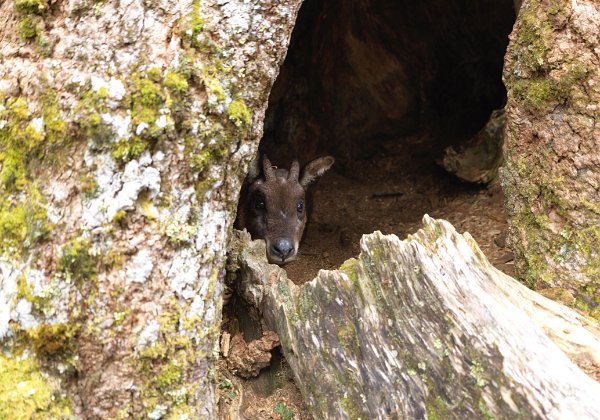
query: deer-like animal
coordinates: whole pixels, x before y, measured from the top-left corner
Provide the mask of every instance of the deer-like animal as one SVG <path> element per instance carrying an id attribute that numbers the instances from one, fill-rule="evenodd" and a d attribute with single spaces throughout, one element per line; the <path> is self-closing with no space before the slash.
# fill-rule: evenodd
<path id="1" fill-rule="evenodd" d="M 241 229 L 246 228 L 254 240 L 259 239 L 264 239 L 266 243 L 266 251 L 269 262 L 281 265 L 296 259 L 299 245 L 307 221 L 306 202 L 306 191 L 308 186 L 327 171 L 334 164 L 334 158 L 330 156 L 318 158 L 308 163 L 301 172 L 298 161 L 294 161 L 289 170 L 274 167 L 266 156 L 262 158 L 262 166 L 258 155 L 251 164 L 248 175 L 246 179 L 238 209 L 237 227 Z"/>

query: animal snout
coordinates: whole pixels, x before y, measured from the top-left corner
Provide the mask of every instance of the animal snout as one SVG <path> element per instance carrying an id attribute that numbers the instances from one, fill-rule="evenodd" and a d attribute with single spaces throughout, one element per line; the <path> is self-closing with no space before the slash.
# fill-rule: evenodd
<path id="1" fill-rule="evenodd" d="M 271 253 L 275 256 L 281 259 L 282 263 L 288 258 L 294 255 L 295 251 L 294 245 L 290 239 L 283 238 L 279 238 L 274 241 L 271 246 Z"/>

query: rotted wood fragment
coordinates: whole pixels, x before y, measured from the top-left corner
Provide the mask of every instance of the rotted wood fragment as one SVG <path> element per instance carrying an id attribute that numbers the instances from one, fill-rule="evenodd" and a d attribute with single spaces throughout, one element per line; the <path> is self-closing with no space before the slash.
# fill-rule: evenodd
<path id="1" fill-rule="evenodd" d="M 228 345 L 228 349 L 226 363 L 229 370 L 236 375 L 246 378 L 257 376 L 261 370 L 269 365 L 272 357 L 271 350 L 280 345 L 279 339 L 276 333 L 272 331 L 265 331 L 260 339 L 253 340 L 248 343 L 245 341 L 242 333 L 235 334 Z"/>
<path id="2" fill-rule="evenodd" d="M 262 313 L 265 324 L 279 335 L 284 353 L 308 406 L 316 418 L 413 418 L 438 417 L 469 418 L 478 417 L 511 418 L 517 416 L 532 418 L 598 418 L 600 385 L 578 368 L 576 362 L 591 373 L 600 366 L 600 331 L 597 326 L 575 312 L 528 289 L 491 265 L 468 233 L 461 235 L 447 222 L 424 216 L 424 228 L 403 241 L 394 235 L 383 235 L 378 232 L 362 237 L 360 256 L 345 262 L 339 270 L 319 272 L 317 278 L 300 287 L 293 284 L 280 267 L 267 264 L 264 258 L 264 243 L 252 242 L 247 234 L 237 232 L 230 258 L 233 266 L 238 266 L 240 294 L 247 297 Z"/>
<path id="3" fill-rule="evenodd" d="M 498 169 L 503 161 L 502 149 L 505 121 L 505 114 L 504 109 L 494 110 L 486 125 L 474 136 L 466 142 L 456 147 L 451 146 L 446 148 L 442 157 L 438 162 L 445 170 L 455 175 L 462 180 L 469 182 L 486 184 L 498 179 Z"/>

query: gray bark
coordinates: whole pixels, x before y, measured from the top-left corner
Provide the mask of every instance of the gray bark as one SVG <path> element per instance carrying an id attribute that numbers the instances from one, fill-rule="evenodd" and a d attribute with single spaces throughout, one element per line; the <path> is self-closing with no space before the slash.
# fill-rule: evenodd
<path id="1" fill-rule="evenodd" d="M 307 403 L 316 418 L 468 418 L 491 416 L 495 418 L 598 418 L 600 386 L 573 363 L 586 367 L 600 366 L 600 329 L 581 315 L 530 290 L 491 266 L 469 234 L 459 235 L 448 222 L 433 220 L 426 216 L 423 229 L 401 242 L 395 235 L 385 236 L 378 232 L 363 236 L 359 258 L 349 260 L 336 271 L 321 271 L 316 279 L 300 287 L 293 285 L 281 268 L 265 263 L 263 241 L 250 242 L 247 234 L 239 233 L 231 255 L 231 270 L 237 270 L 240 294 L 262 312 L 266 326 L 279 334 L 284 353 Z"/>
<path id="2" fill-rule="evenodd" d="M 102 1 L 17 1 L 0 2 L 0 175 L 0 343 L 5 351 L 0 355 L 0 375 L 18 395 L 0 402 L 0 418 L 16 413 L 91 418 L 186 416 L 213 419 L 225 254 L 241 180 L 259 142 L 268 95 L 284 56 L 300 1 Z M 16 386 L 22 382 L 39 385 L 36 403 Z M 13 363 L 22 369 L 5 379 Z"/>

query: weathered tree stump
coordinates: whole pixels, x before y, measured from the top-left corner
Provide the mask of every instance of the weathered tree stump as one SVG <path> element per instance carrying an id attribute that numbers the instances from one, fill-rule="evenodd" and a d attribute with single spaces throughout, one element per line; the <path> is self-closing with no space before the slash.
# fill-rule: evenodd
<path id="1" fill-rule="evenodd" d="M 378 232 L 363 236 L 359 258 L 349 260 L 336 271 L 320 271 L 316 279 L 300 287 L 293 285 L 281 268 L 265 263 L 263 242 L 249 242 L 249 235 L 241 233 L 230 257 L 232 269 L 238 269 L 240 294 L 261 310 L 267 327 L 279 334 L 285 356 L 308 405 L 316 418 L 423 418 L 472 417 L 596 418 L 600 412 L 600 385 L 579 369 L 573 362 L 589 367 L 600 367 L 600 329 L 583 316 L 530 290 L 492 267 L 469 234 L 459 235 L 448 222 L 424 217 L 424 229 L 402 241 L 394 235 L 385 236 Z"/>

